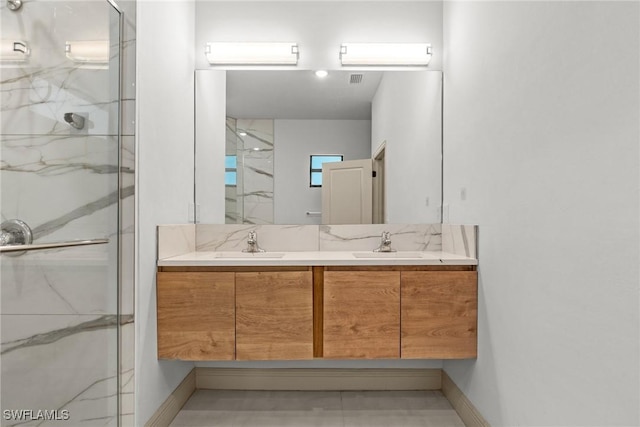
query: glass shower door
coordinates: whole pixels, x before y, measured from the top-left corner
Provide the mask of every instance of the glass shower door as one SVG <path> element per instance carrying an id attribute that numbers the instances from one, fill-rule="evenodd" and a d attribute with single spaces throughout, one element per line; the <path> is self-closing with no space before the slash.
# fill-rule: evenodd
<path id="1" fill-rule="evenodd" d="M 36 1 L 20 2 L 13 0 L 1 5 L 2 56 L 0 60 L 1 143 L 0 150 L 0 209 L 2 228 L 0 235 L 0 409 L 1 425 L 118 426 L 118 352 L 119 204 L 120 12 L 108 1 Z"/>

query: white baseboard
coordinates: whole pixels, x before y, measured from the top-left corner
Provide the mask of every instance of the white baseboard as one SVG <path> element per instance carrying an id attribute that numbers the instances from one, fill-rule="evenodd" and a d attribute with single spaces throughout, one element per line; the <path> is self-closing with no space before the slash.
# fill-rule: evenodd
<path id="1" fill-rule="evenodd" d="M 464 423 L 466 427 L 490 427 L 490 425 L 470 401 L 459 388 L 443 370 L 442 373 L 442 392 L 449 401 Z"/>
<path id="2" fill-rule="evenodd" d="M 441 389 L 441 369 L 327 369 L 323 368 L 315 369 L 251 369 L 209 368 L 197 367 L 196 372 L 196 389 L 269 390 L 314 390 L 318 391 L 337 390 L 437 390 Z"/>
<path id="3" fill-rule="evenodd" d="M 145 427 L 168 427 L 187 401 L 196 390 L 196 370 L 192 369 L 190 373 L 185 378 L 156 411 L 150 419 L 146 422 Z"/>

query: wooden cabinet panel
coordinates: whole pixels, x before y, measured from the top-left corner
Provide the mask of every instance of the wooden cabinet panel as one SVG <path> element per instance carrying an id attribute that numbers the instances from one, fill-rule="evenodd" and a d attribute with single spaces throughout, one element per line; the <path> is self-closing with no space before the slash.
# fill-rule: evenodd
<path id="1" fill-rule="evenodd" d="M 401 277 L 402 284 L 401 325 L 401 358 L 434 358 L 439 359 L 472 358 L 477 356 L 477 271 L 441 271 L 419 272 L 402 272 Z"/>
<path id="2" fill-rule="evenodd" d="M 313 358 L 313 288 L 311 271 L 299 272 L 258 272 L 236 273 L 236 360 L 280 360 L 309 359 Z"/>
<path id="3" fill-rule="evenodd" d="M 234 273 L 157 272 L 157 318 L 158 340 L 158 358 L 190 360 L 234 360 L 235 309 Z"/>
<path id="4" fill-rule="evenodd" d="M 324 271 L 324 300 L 323 358 L 357 358 L 368 359 L 400 357 L 400 273 L 392 271 Z"/>

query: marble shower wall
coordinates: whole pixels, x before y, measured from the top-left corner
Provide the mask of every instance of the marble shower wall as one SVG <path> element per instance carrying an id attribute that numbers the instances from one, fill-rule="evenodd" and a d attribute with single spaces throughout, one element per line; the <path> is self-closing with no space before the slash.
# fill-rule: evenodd
<path id="1" fill-rule="evenodd" d="M 26 41 L 32 53 L 24 64 L 0 64 L 1 145 L 0 150 L 1 221 L 19 217 L 33 228 L 35 243 L 108 237 L 109 245 L 58 249 L 33 252 L 18 256 L 0 255 L 2 279 L 0 316 L 1 410 L 69 410 L 69 420 L 28 422 L 23 425 L 117 425 L 118 374 L 125 394 L 121 401 L 124 412 L 133 408 L 133 130 L 133 97 L 123 103 L 123 111 L 118 110 L 119 87 L 116 83 L 120 73 L 117 55 L 118 16 L 106 2 L 25 2 L 19 12 L 11 12 L 1 3 L 2 38 Z M 111 39 L 111 59 L 108 65 L 76 64 L 65 57 L 66 41 Z M 135 94 L 135 14 L 125 20 L 123 95 Z M 62 119 L 70 111 L 85 118 L 84 129 L 73 129 Z M 118 323 L 121 327 L 120 339 L 130 340 L 130 354 L 123 354 L 118 367 Z M 118 252 L 123 258 L 120 296 L 118 292 Z M 26 421 L 2 417 L 1 425 L 14 425 Z M 121 8 L 134 13 L 136 2 L 126 2 Z M 123 129 L 122 151 L 118 144 L 119 127 Z M 133 425 L 132 417 L 124 416 L 122 425 Z M 118 319 L 118 305 L 125 308 Z M 122 211 L 117 210 L 120 193 Z M 122 178 L 121 189 L 118 180 L 120 171 Z"/>
<path id="2" fill-rule="evenodd" d="M 272 224 L 274 220 L 273 193 L 274 185 L 274 121 L 269 119 L 234 119 L 228 118 L 227 123 L 228 134 L 233 132 L 230 128 L 235 120 L 235 130 L 237 165 L 236 212 L 235 222 L 232 217 L 230 222 L 250 224 Z M 228 135 L 227 140 L 234 137 Z M 227 211 L 232 209 L 229 204 Z M 226 194 L 231 199 L 230 192 Z"/>
<path id="3" fill-rule="evenodd" d="M 225 223 L 230 224 L 234 224 L 239 223 L 239 218 L 242 218 L 242 213 L 240 209 L 241 205 L 238 204 L 238 185 L 225 185 Z M 226 139 L 225 146 L 225 156 L 238 156 L 238 151 L 237 120 L 228 116 L 226 119 L 226 131 L 225 135 Z M 238 175 L 236 170 L 236 180 Z"/>

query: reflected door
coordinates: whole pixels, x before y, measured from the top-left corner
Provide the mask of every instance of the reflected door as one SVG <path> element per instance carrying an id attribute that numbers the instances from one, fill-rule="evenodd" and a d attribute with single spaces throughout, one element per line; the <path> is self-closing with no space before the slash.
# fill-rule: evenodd
<path id="1" fill-rule="evenodd" d="M 372 224 L 372 159 L 362 159 L 323 164 L 322 179 L 322 224 Z"/>

